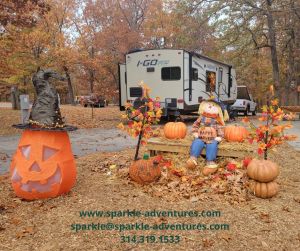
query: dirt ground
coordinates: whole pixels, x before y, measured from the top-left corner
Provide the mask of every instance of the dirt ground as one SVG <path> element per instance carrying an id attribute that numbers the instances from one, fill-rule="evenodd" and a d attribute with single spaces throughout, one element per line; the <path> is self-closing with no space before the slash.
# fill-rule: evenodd
<path id="1" fill-rule="evenodd" d="M 174 181 L 179 181 L 179 176 L 168 180 L 164 177 L 152 185 L 143 186 L 130 182 L 128 175 L 128 167 L 134 154 L 134 149 L 112 153 L 98 153 L 82 157 L 77 159 L 78 176 L 76 186 L 66 195 L 52 199 L 30 202 L 21 200 L 15 196 L 8 177 L 0 176 L 0 250 L 150 250 L 293 250 L 299 250 L 300 244 L 300 179 L 299 168 L 300 154 L 285 143 L 277 151 L 271 154 L 271 159 L 279 163 L 281 172 L 278 181 L 280 185 L 280 191 L 278 195 L 270 199 L 260 199 L 250 194 L 245 187 L 246 181 L 241 174 L 246 171 L 242 169 L 231 175 L 237 182 L 227 184 L 227 190 L 222 192 L 217 184 L 222 181 L 207 178 L 204 183 L 199 184 L 199 191 L 189 190 L 189 185 L 181 185 L 183 181 L 174 186 Z M 75 231 L 71 229 L 71 224 L 93 223 L 104 223 L 125 224 L 138 222 L 146 224 L 176 224 L 180 223 L 195 224 L 226 224 L 230 226 L 229 230 L 216 231 L 204 230 L 181 231 L 167 230 L 132 230 L 121 232 L 115 230 Z M 198 217 L 173 218 L 169 217 L 137 218 L 120 217 L 115 219 L 97 217 L 93 218 L 81 218 L 78 213 L 82 210 L 101 210 L 122 211 L 127 209 L 144 211 L 155 210 L 197 211 L 208 210 L 221 210 L 221 217 L 208 218 Z M 121 243 L 121 235 L 142 235 L 146 236 L 179 235 L 181 239 L 179 243 Z M 153 192 L 154 187 L 161 188 L 160 193 Z M 237 192 L 235 185 L 239 188 Z"/>
<path id="2" fill-rule="evenodd" d="M 17 134 L 21 130 L 16 129 L 12 127 L 12 124 L 20 123 L 20 111 L 14 110 L 13 110 L 10 108 L 0 108 L 0 117 L 1 121 L 0 132 L 0 136 Z"/>
<path id="3" fill-rule="evenodd" d="M 92 113 L 92 108 L 85 108 L 80 106 L 61 105 L 61 113 L 65 120 L 65 124 L 70 124 L 79 128 L 111 128 L 115 127 L 120 123 L 121 113 L 119 110 L 119 107 L 113 106 L 102 108 L 94 108 Z M 11 135 L 18 133 L 20 133 L 20 130 L 13 128 L 11 125 L 20 123 L 20 111 L 2 107 L 0 110 L 1 125 L 0 128 L 0 136 Z"/>

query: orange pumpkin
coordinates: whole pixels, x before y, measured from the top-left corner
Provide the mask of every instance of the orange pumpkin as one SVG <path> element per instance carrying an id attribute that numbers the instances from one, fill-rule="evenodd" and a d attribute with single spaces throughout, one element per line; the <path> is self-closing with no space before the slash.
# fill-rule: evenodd
<path id="1" fill-rule="evenodd" d="M 129 175 L 131 179 L 138 183 L 143 184 L 147 184 L 152 182 L 158 179 L 161 175 L 161 169 L 157 162 L 153 161 L 153 159 L 142 159 L 134 162 L 132 164 L 129 169 Z"/>
<path id="2" fill-rule="evenodd" d="M 22 135 L 17 149 L 12 161 L 10 168 L 11 178 L 13 188 L 17 196 L 29 200 L 46 198 L 50 197 L 54 197 L 67 192 L 72 188 L 75 183 L 76 177 L 76 170 L 74 158 L 72 153 L 71 146 L 67 132 L 59 131 L 35 131 L 25 130 Z"/>
<path id="3" fill-rule="evenodd" d="M 230 126 L 225 127 L 224 135 L 226 140 L 230 142 L 240 142 L 244 141 L 244 139 L 248 136 L 249 132 L 247 131 L 245 127 L 234 125 Z"/>
<path id="4" fill-rule="evenodd" d="M 164 127 L 164 133 L 166 138 L 171 139 L 181 139 L 185 138 L 185 137 L 187 133 L 187 129 L 186 125 L 182 122 L 168 122 Z"/>
<path id="5" fill-rule="evenodd" d="M 247 168 L 247 175 L 252 179 L 261 182 L 269 182 L 274 180 L 279 174 L 279 168 L 277 164 L 269 160 L 264 160 L 252 159 Z"/>
<path id="6" fill-rule="evenodd" d="M 251 181 L 250 184 L 249 188 L 252 193 L 257 197 L 262 198 L 270 198 L 274 196 L 278 193 L 279 189 L 279 188 L 278 184 L 274 181 L 266 183 L 257 182 L 255 181 Z"/>

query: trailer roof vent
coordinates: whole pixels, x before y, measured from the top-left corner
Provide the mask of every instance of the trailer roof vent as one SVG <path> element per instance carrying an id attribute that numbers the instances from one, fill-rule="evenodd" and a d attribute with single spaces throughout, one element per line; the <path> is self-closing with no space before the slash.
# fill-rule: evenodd
<path id="1" fill-rule="evenodd" d="M 142 88 L 140 87 L 131 87 L 130 90 L 130 97 L 142 97 Z"/>
<path id="2" fill-rule="evenodd" d="M 128 54 L 131 53 L 142 51 L 144 50 L 140 48 L 135 48 L 131 50 L 129 50 Z"/>

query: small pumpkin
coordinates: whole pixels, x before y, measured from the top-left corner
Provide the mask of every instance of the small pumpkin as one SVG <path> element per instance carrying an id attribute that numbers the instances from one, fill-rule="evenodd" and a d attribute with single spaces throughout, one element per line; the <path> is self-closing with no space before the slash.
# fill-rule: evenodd
<path id="1" fill-rule="evenodd" d="M 270 182 L 274 180 L 279 174 L 279 168 L 277 164 L 269 160 L 263 160 L 253 159 L 249 164 L 247 168 L 247 175 L 252 179 L 261 182 Z"/>
<path id="2" fill-rule="evenodd" d="M 279 188 L 278 184 L 274 181 L 266 183 L 260 182 L 259 182 L 252 180 L 250 183 L 249 188 L 252 193 L 257 197 L 262 198 L 270 198 L 274 196 L 278 193 L 279 189 Z"/>
<path id="3" fill-rule="evenodd" d="M 164 134 L 166 138 L 171 139 L 181 139 L 185 138 L 185 137 L 187 133 L 187 126 L 182 122 L 168 122 L 164 127 Z"/>
<path id="4" fill-rule="evenodd" d="M 246 128 L 242 126 L 232 125 L 230 126 L 226 126 L 224 132 L 225 139 L 230 142 L 242 142 L 247 137 L 249 133 Z"/>
<path id="5" fill-rule="evenodd" d="M 142 159 L 134 162 L 132 164 L 129 168 L 129 175 L 132 180 L 140 184 L 147 184 L 152 182 L 158 179 L 161 175 L 161 169 L 157 161 L 152 159 Z"/>

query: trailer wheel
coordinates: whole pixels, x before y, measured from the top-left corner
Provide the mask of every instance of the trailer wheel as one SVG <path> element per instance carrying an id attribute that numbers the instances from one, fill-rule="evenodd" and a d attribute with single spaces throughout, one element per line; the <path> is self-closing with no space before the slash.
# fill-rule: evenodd
<path id="1" fill-rule="evenodd" d="M 257 115 L 256 114 L 256 108 L 255 108 L 252 113 L 253 116 Z"/>

